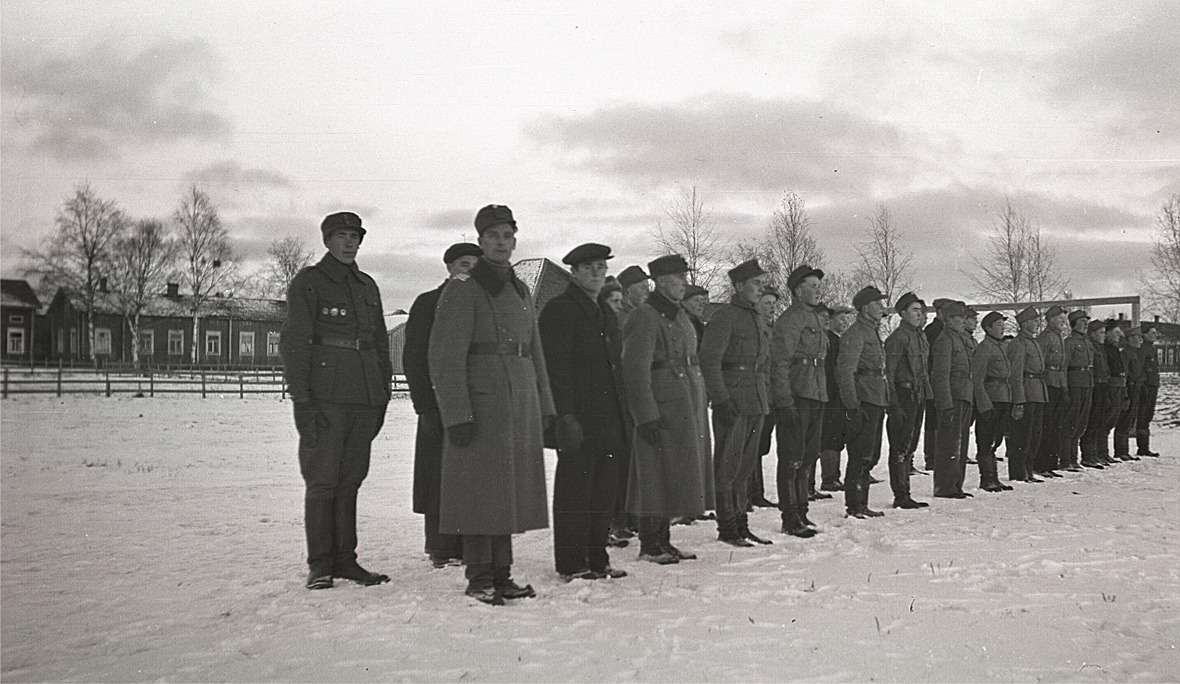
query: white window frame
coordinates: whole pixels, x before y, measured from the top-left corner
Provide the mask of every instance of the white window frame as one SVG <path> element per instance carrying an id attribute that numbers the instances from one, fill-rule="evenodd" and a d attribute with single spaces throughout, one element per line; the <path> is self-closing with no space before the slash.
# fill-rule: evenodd
<path id="1" fill-rule="evenodd" d="M 184 356 L 184 330 L 169 329 L 168 334 L 168 354 L 172 356 Z M 178 342 L 174 348 L 173 342 Z"/>
<path id="2" fill-rule="evenodd" d="M 281 333 L 278 332 L 271 331 L 267 333 L 267 357 L 278 357 L 280 353 L 279 349 L 281 340 Z"/>
<path id="3" fill-rule="evenodd" d="M 8 355 L 23 355 L 26 353 L 25 344 L 25 330 L 22 328 L 8 328 L 7 333 L 6 349 Z"/>
<path id="4" fill-rule="evenodd" d="M 239 358 L 248 358 L 253 359 L 255 355 L 255 331 L 239 331 Z"/>
<path id="5" fill-rule="evenodd" d="M 222 340 L 221 331 L 206 331 L 205 338 L 205 357 L 220 357 L 222 354 Z"/>
<path id="6" fill-rule="evenodd" d="M 24 314 L 10 314 L 8 321 L 10 324 L 19 325 L 24 325 Z"/>
<path id="7" fill-rule="evenodd" d="M 139 338 L 138 342 L 140 355 L 151 355 L 155 353 L 154 338 L 154 329 L 139 330 Z"/>
<path id="8" fill-rule="evenodd" d="M 94 354 L 112 355 L 113 338 L 111 328 L 95 327 Z"/>

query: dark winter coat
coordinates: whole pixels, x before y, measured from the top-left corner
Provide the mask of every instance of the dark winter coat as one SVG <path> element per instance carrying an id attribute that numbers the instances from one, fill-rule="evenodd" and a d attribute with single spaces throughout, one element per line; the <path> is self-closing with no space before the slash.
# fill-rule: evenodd
<path id="1" fill-rule="evenodd" d="M 931 381 L 936 411 L 942 411 L 954 408 L 954 402 L 959 401 L 973 402 L 974 390 L 970 354 L 963 336 L 947 326 L 935 341 L 933 349 L 933 364 L 931 370 Z"/>
<path id="2" fill-rule="evenodd" d="M 892 392 L 885 375 L 885 356 L 884 347 L 879 333 L 878 322 L 863 315 L 858 315 L 857 319 L 841 337 L 836 373 L 841 398 L 846 409 L 856 409 L 863 403 L 884 407 L 890 405 Z"/>
<path id="3" fill-rule="evenodd" d="M 1011 372 L 1009 361 L 999 341 L 986 334 L 983 341 L 979 343 L 972 355 L 972 378 L 974 389 L 974 403 L 979 413 L 986 413 L 994 408 L 994 403 L 1011 403 L 1011 391 L 1009 383 Z"/>
<path id="4" fill-rule="evenodd" d="M 1045 369 L 1044 356 L 1036 339 L 1022 331 L 1010 343 L 1005 351 L 1009 361 L 1010 373 L 1009 384 L 1011 399 L 1014 404 L 1035 403 L 1047 403 L 1048 397 L 1045 381 Z"/>
<path id="5" fill-rule="evenodd" d="M 1063 357 L 1069 387 L 1092 387 L 1094 382 L 1093 377 L 1093 352 L 1088 338 L 1085 334 L 1074 331 L 1063 343 Z"/>
<path id="6" fill-rule="evenodd" d="M 900 325 L 885 340 L 886 364 L 886 375 L 889 383 L 896 387 L 900 385 L 912 389 L 917 400 L 922 401 L 933 397 L 929 381 L 929 364 L 930 353 L 929 344 L 923 331 L 902 320 Z"/>
<path id="7" fill-rule="evenodd" d="M 730 402 L 736 411 L 743 415 L 765 415 L 769 413 L 770 399 L 770 354 L 771 346 L 769 326 L 751 304 L 735 296 L 733 302 L 715 311 L 705 329 L 704 338 L 699 346 L 700 365 L 709 398 L 714 406 Z"/>
<path id="8" fill-rule="evenodd" d="M 828 337 L 815 310 L 796 300 L 775 322 L 772 344 L 772 362 L 774 378 L 775 407 L 793 407 L 795 398 L 803 398 L 823 403 L 830 401 L 826 372 L 827 358 L 835 352 L 829 349 Z"/>
<path id="9" fill-rule="evenodd" d="M 1065 369 L 1064 340 L 1056 330 L 1046 329 L 1038 336 L 1037 341 L 1040 346 L 1043 355 L 1046 370 L 1044 379 L 1047 387 L 1067 388 Z"/>

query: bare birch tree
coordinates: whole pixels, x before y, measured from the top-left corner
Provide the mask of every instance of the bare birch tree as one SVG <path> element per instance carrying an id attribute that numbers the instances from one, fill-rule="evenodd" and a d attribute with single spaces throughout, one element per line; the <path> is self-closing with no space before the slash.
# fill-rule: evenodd
<path id="1" fill-rule="evenodd" d="M 765 259 L 763 267 L 769 272 L 772 282 L 782 290 L 784 297 L 789 299 L 790 293 L 786 291 L 786 282 L 790 273 L 800 265 L 807 264 L 816 268 L 822 268 L 826 261 L 825 256 L 811 232 L 811 224 L 803 198 L 793 192 L 788 192 L 781 201 L 770 220 L 761 250 Z"/>
<path id="2" fill-rule="evenodd" d="M 994 223 L 982 256 L 973 257 L 974 267 L 967 275 L 975 287 L 975 294 L 986 301 L 1004 302 L 1039 301 L 1054 297 L 1068 286 L 1068 281 L 1061 273 L 1057 265 L 1056 249 L 1036 224 L 1008 201 Z"/>
<path id="3" fill-rule="evenodd" d="M 123 314 L 130 334 L 132 360 L 137 368 L 140 364 L 139 340 L 140 336 L 140 317 L 153 297 L 158 295 L 164 290 L 168 277 L 174 270 L 178 245 L 163 222 L 152 219 L 138 220 L 116 243 L 111 282 L 112 298 Z"/>
<path id="4" fill-rule="evenodd" d="M 229 244 L 228 231 L 221 222 L 216 208 L 207 194 L 194 185 L 187 190 L 173 216 L 178 233 L 182 278 L 191 291 L 190 307 L 193 323 L 193 345 L 191 359 L 194 364 L 199 361 L 200 342 L 199 337 L 200 321 L 211 299 L 226 286 L 235 281 L 234 255 Z"/>
<path id="5" fill-rule="evenodd" d="M 1173 194 L 1161 207 L 1156 218 L 1156 233 L 1150 253 L 1151 269 L 1142 279 L 1141 283 L 1152 307 L 1169 320 L 1175 322 L 1180 321 L 1180 194 Z"/>
<path id="6" fill-rule="evenodd" d="M 304 268 L 311 265 L 315 255 L 302 240 L 292 236 L 272 241 L 267 250 L 269 260 L 263 272 L 266 297 L 283 298 L 287 288 L 292 279 Z"/>
<path id="7" fill-rule="evenodd" d="M 690 283 L 712 290 L 723 282 L 724 265 L 721 261 L 725 255 L 727 248 L 714 220 L 712 209 L 706 205 L 696 185 L 684 190 L 674 199 L 665 204 L 652 236 L 659 250 L 665 253 L 677 253 L 683 256 L 691 270 L 688 275 Z"/>
<path id="8" fill-rule="evenodd" d="M 26 274 L 40 276 L 42 288 L 62 288 L 68 293 L 79 296 L 86 316 L 89 359 L 96 360 L 94 311 L 96 300 L 110 271 L 113 246 L 125 228 L 126 217 L 113 201 L 101 199 L 88 181 L 76 186 L 74 194 L 58 211 L 55 221 L 56 230 L 46 239 L 41 249 L 28 250 L 23 254 L 29 263 Z"/>
<path id="9" fill-rule="evenodd" d="M 888 295 L 891 299 L 895 299 L 911 287 L 913 271 L 912 266 L 912 254 L 902 249 L 902 231 L 897 227 L 889 210 L 883 205 L 878 205 L 873 215 L 867 218 L 869 229 L 867 237 L 864 241 L 858 244 L 856 249 L 859 261 L 855 277 L 862 281 L 861 286 L 872 284 Z"/>

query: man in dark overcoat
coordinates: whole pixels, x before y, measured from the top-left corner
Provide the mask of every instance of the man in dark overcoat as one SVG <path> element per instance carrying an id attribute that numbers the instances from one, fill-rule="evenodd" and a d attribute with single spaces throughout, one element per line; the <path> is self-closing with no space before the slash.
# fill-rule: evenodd
<path id="1" fill-rule="evenodd" d="M 836 377 L 848 422 L 848 464 L 845 480 L 846 513 L 850 517 L 862 518 L 879 517 L 885 514 L 869 508 L 869 470 L 879 458 L 885 407 L 890 406 L 892 390 L 885 375 L 885 350 L 878 330 L 885 311 L 886 295 L 870 284 L 853 297 L 853 305 L 858 311 L 856 322 L 842 335 L 836 371 Z"/>
<path id="2" fill-rule="evenodd" d="M 888 437 L 890 482 L 894 497 L 893 507 L 913 510 L 930 504 L 913 500 L 910 491 L 910 476 L 922 413 L 927 397 L 931 396 L 928 367 L 929 347 L 922 328 L 925 316 L 925 304 L 914 292 L 907 292 L 898 299 L 894 307 L 901 318 L 900 324 L 885 340 L 886 376 L 893 389 L 893 403 L 888 412 L 886 427 Z"/>
<path id="3" fill-rule="evenodd" d="M 1036 339 L 1039 329 L 1039 314 L 1035 308 L 1029 307 L 1016 314 L 1016 321 L 1020 329 L 1016 337 L 1010 341 L 1005 351 L 1010 365 L 1009 385 L 1012 405 L 1010 416 L 1012 421 L 1012 432 L 1009 442 L 1008 462 L 1009 480 L 1036 483 L 1044 481 L 1034 475 L 1034 461 L 1039 450 L 1043 427 L 1043 414 L 1048 395 L 1045 384 L 1045 365 L 1044 356 Z"/>
<path id="4" fill-rule="evenodd" d="M 299 436 L 299 464 L 305 484 L 304 518 L 309 570 L 306 585 L 309 589 L 331 588 L 334 576 L 369 586 L 389 581 L 389 576 L 364 569 L 357 561 L 356 507 L 358 491 L 369 470 L 371 443 L 382 427 L 389 398 L 392 367 L 379 290 L 373 279 L 358 268 L 355 258 L 366 231 L 358 214 L 342 211 L 325 217 L 320 228 L 328 252 L 318 263 L 297 273 L 287 290 L 288 313 L 281 335 L 280 352 Z"/>
<path id="5" fill-rule="evenodd" d="M 665 565 L 697 557 L 679 549 L 670 542 L 670 520 L 674 517 L 696 518 L 715 506 L 705 383 L 700 371 L 695 330 L 679 303 L 686 289 L 688 265 L 680 255 L 666 255 L 647 264 L 656 286 L 645 303 L 629 314 L 624 325 L 622 360 L 627 407 L 633 419 L 633 448 L 626 508 L 640 519 L 640 559 Z"/>
<path id="6" fill-rule="evenodd" d="M 1158 353 L 1155 345 L 1160 335 L 1158 326 L 1148 323 L 1141 326 L 1143 333 L 1143 343 L 1140 349 L 1144 374 L 1144 381 L 1140 391 L 1139 408 L 1136 426 L 1137 456 L 1159 457 L 1159 453 L 1150 448 L 1150 427 L 1155 412 L 1160 384 L 1160 375 Z"/>
<path id="7" fill-rule="evenodd" d="M 1069 436 L 1064 428 L 1070 395 L 1065 371 L 1064 336 L 1068 332 L 1067 311 L 1056 305 L 1049 308 L 1045 314 L 1046 328 L 1037 338 L 1044 358 L 1045 368 L 1044 378 L 1048 394 L 1044 412 L 1042 442 L 1034 464 L 1034 472 L 1044 477 L 1062 477 L 1056 470 L 1065 464 L 1065 455 L 1068 451 Z"/>
<path id="8" fill-rule="evenodd" d="M 543 453 L 543 423 L 555 414 L 541 341 L 529 289 L 515 276 L 510 260 L 517 243 L 517 225 L 509 207 L 491 204 L 478 211 L 474 223 L 483 255 L 465 280 L 449 280 L 440 297 L 429 345 L 429 368 L 447 438 L 443 453 L 440 489 L 440 532 L 462 535 L 463 559 L 468 585 L 465 593 L 481 602 L 501 606 L 504 600 L 535 596 L 531 585 L 521 587 L 511 578 L 512 534 L 549 526 Z"/>
<path id="9" fill-rule="evenodd" d="M 971 360 L 964 335 L 967 312 L 965 304 L 955 301 L 951 301 L 943 306 L 944 327 L 934 342 L 932 351 L 931 382 L 938 424 L 933 495 L 938 498 L 967 498 L 973 496 L 963 491 L 966 465 L 961 446 L 968 433 L 970 416 L 973 410 L 973 386 Z"/>
<path id="10" fill-rule="evenodd" d="M 712 410 L 714 477 L 718 539 L 733 546 L 746 547 L 770 542 L 751 532 L 748 522 L 749 481 L 758 459 L 758 448 L 762 425 L 769 410 L 770 376 L 770 329 L 756 307 L 763 293 L 765 272 L 755 260 L 749 260 L 729 270 L 728 275 L 735 290 L 730 302 L 713 313 L 706 328 L 700 347 L 700 364 Z"/>
<path id="11" fill-rule="evenodd" d="M 619 484 L 618 469 L 630 466 L 621 371 L 621 336 L 615 312 L 597 296 L 604 284 L 611 248 L 590 242 L 574 248 L 562 260 L 570 267 L 571 281 L 565 291 L 551 299 L 542 310 L 538 321 L 556 414 L 553 430 L 558 457 L 554 482 L 553 507 L 554 553 L 556 570 L 565 580 L 625 577 L 626 572 L 611 567 L 606 547 Z"/>
<path id="12" fill-rule="evenodd" d="M 413 407 L 418 417 L 414 456 L 413 511 L 424 516 L 425 550 L 435 568 L 462 562 L 461 536 L 439 533 L 439 493 L 444 432 L 429 372 L 428 352 L 430 333 L 434 323 L 436 305 L 447 281 L 440 286 L 419 295 L 411 307 L 406 323 L 402 363 Z M 473 243 L 458 243 L 448 247 L 442 258 L 450 278 L 464 279 L 482 254 L 482 250 Z"/>

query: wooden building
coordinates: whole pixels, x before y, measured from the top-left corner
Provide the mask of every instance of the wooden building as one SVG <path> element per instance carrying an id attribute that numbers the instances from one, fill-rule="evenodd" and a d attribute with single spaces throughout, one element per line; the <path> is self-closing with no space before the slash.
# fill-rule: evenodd
<path id="1" fill-rule="evenodd" d="M 41 304 L 32 288 L 26 280 L 2 279 L 0 283 L 0 336 L 4 341 L 3 361 L 8 362 L 30 363 L 34 360 L 38 341 L 36 336 L 37 330 L 36 324 Z"/>

